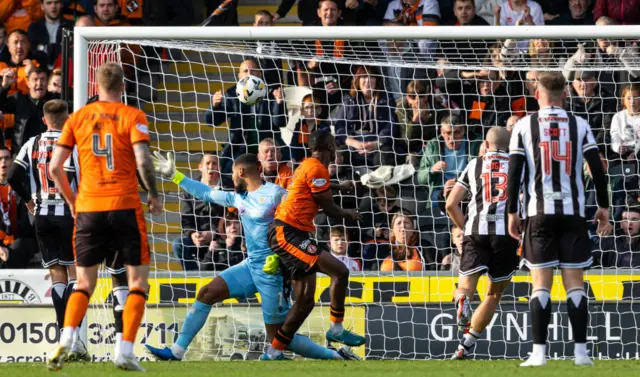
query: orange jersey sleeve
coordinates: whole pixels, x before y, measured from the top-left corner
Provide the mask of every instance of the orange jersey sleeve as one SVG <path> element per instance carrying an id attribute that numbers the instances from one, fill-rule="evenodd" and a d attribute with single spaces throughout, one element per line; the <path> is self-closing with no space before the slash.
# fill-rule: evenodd
<path id="1" fill-rule="evenodd" d="M 81 175 L 76 207 L 77 212 L 97 212 L 137 208 L 141 206 L 136 173 L 137 166 L 133 148 L 134 143 L 149 140 L 146 117 L 143 112 L 138 109 L 119 103 L 97 102 L 84 107 L 72 116 L 73 123 L 68 122 L 58 143 L 64 145 L 76 141 Z M 70 132 L 74 136 L 65 136 Z M 69 130 L 65 129 L 70 125 Z"/>
<path id="2" fill-rule="evenodd" d="M 63 127 L 60 137 L 58 138 L 57 145 L 65 147 L 71 150 L 76 144 L 74 133 L 74 126 L 76 122 L 76 112 L 67 119 Z"/>
<path id="3" fill-rule="evenodd" d="M 284 222 L 291 226 L 301 230 L 311 232 L 315 231 L 315 227 L 313 221 L 319 209 L 318 205 L 312 195 L 327 191 L 330 187 L 330 180 L 328 168 L 315 158 L 306 158 L 295 171 L 292 179 L 288 187 L 288 193 L 285 200 L 279 205 L 276 211 L 275 218 Z"/>

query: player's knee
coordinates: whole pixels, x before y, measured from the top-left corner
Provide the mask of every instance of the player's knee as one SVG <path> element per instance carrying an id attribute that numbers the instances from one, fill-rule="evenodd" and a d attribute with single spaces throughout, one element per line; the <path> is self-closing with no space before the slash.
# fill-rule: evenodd
<path id="1" fill-rule="evenodd" d="M 333 278 L 337 279 L 340 283 L 348 284 L 349 277 L 350 273 L 348 268 L 342 263 L 339 263 L 339 265 L 335 270 L 335 274 L 334 272 Z"/>
<path id="2" fill-rule="evenodd" d="M 488 300 L 498 302 L 500 301 L 504 293 L 495 291 L 493 292 L 488 292 L 486 296 L 485 300 Z"/>
<path id="3" fill-rule="evenodd" d="M 67 281 L 67 272 L 65 267 L 60 265 L 54 265 L 49 268 L 49 270 L 51 277 L 52 282 L 62 282 L 66 283 Z"/>
<path id="4" fill-rule="evenodd" d="M 216 279 L 210 283 L 202 287 L 198 292 L 197 296 L 197 300 L 201 302 L 209 305 L 213 305 L 217 302 L 221 301 L 221 297 L 225 296 L 224 290 L 226 289 L 226 283 L 223 288 L 221 284 L 216 284 Z"/>

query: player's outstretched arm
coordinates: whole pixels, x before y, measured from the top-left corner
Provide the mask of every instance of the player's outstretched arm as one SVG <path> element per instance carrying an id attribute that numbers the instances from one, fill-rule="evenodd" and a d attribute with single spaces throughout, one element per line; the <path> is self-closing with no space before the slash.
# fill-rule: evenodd
<path id="1" fill-rule="evenodd" d="M 140 177 L 144 185 L 148 190 L 148 203 L 150 212 L 155 215 L 160 214 L 162 210 L 162 205 L 158 197 L 158 192 L 156 184 L 153 163 L 148 143 L 144 142 L 139 142 L 133 145 L 133 146 L 137 167 Z"/>
<path id="2" fill-rule="evenodd" d="M 215 190 L 203 183 L 189 178 L 175 168 L 175 158 L 173 152 L 168 152 L 166 158 L 156 150 L 152 158 L 155 171 L 168 178 L 178 185 L 195 198 L 222 206 L 227 207 L 236 207 L 233 203 L 233 193 Z"/>
<path id="3" fill-rule="evenodd" d="M 68 204 L 72 213 L 75 213 L 75 204 L 76 196 L 70 185 L 67 174 L 64 169 L 64 163 L 71 154 L 73 150 L 66 147 L 58 145 L 54 151 L 49 166 L 49 173 L 56 186 L 60 191 L 61 194 Z"/>
<path id="4" fill-rule="evenodd" d="M 338 219 L 360 220 L 361 216 L 357 209 L 344 209 L 336 205 L 334 201 L 332 195 L 331 190 L 326 190 L 322 192 L 312 195 L 315 201 L 325 213 L 328 216 Z"/>

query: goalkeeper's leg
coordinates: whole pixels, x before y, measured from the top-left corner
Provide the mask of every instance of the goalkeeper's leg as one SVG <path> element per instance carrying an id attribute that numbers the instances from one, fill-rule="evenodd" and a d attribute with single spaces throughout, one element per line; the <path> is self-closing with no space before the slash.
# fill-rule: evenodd
<path id="1" fill-rule="evenodd" d="M 205 324 L 213 305 L 231 297 L 237 298 L 252 297 L 257 290 L 254 284 L 251 271 L 247 261 L 241 263 L 225 270 L 206 285 L 200 289 L 197 295 L 196 301 L 187 315 L 182 325 L 178 339 L 170 348 L 157 348 L 149 345 L 145 345 L 148 351 L 152 353 L 158 360 L 173 360 L 177 361 L 182 359 L 192 341 Z"/>

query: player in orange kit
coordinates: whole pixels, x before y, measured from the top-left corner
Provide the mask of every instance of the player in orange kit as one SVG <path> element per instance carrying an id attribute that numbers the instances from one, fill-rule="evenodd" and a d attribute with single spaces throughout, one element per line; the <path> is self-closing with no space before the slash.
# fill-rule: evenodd
<path id="1" fill-rule="evenodd" d="M 145 310 L 148 281 L 150 254 L 146 231 L 146 226 L 139 195 L 136 169 L 140 172 L 141 178 L 148 191 L 148 205 L 152 214 L 159 214 L 162 210 L 155 182 L 154 170 L 149 148 L 148 126 L 145 113 L 122 103 L 121 98 L 124 91 L 124 72 L 117 63 L 105 63 L 98 72 L 99 101 L 86 106 L 71 115 L 64 127 L 51 160 L 49 172 L 75 216 L 73 244 L 77 268 L 77 285 L 68 302 L 59 346 L 48 360 L 49 369 L 60 369 L 77 330 L 87 310 L 90 297 L 95 288 L 98 266 L 115 250 L 122 253 L 128 276 L 129 292 L 123 314 L 123 339 L 120 350 L 114 361 L 119 368 L 130 370 L 144 370 L 138 363 L 133 351 L 133 344 Z M 63 168 L 64 162 L 72 151 L 75 145 L 78 150 L 81 178 L 77 198 L 70 186 Z"/>

